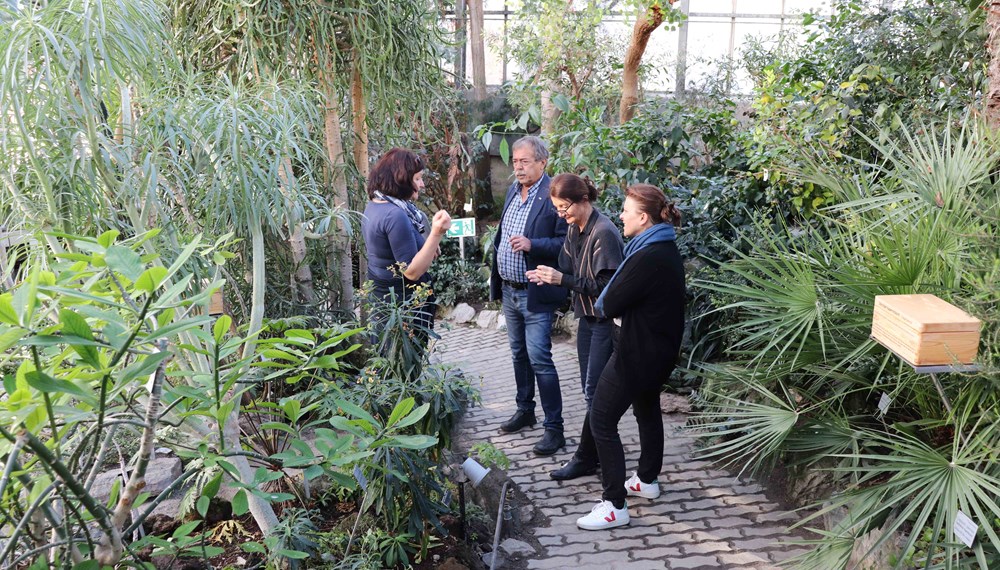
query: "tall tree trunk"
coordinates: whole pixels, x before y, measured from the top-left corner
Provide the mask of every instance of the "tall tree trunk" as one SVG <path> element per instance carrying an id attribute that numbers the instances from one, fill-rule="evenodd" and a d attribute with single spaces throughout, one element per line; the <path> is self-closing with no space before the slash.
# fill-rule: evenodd
<path id="1" fill-rule="evenodd" d="M 320 79 L 325 98 L 324 105 L 326 147 L 331 166 L 332 206 L 345 209 L 350 208 L 350 203 L 346 177 L 347 162 L 343 145 L 339 105 L 340 101 L 334 81 L 336 74 L 335 54 L 327 54 L 327 60 L 322 62 L 323 68 Z M 351 247 L 349 229 L 340 222 L 328 239 L 329 267 L 339 275 L 338 299 L 331 290 L 330 306 L 344 310 L 352 310 L 354 292 Z"/>
<path id="2" fill-rule="evenodd" d="M 312 271 L 307 259 L 308 250 L 301 222 L 295 222 L 290 228 L 290 234 L 288 238 L 288 242 L 295 269 L 292 276 L 292 284 L 295 289 L 298 301 L 306 306 L 314 306 L 317 300 L 315 291 Z"/>
<path id="3" fill-rule="evenodd" d="M 475 101 L 483 101 L 486 97 L 485 55 L 483 31 L 484 25 L 484 13 L 483 0 L 468 0 L 469 10 L 469 32 L 467 41 L 471 42 L 471 55 L 473 74 L 473 97 Z"/>
<path id="4" fill-rule="evenodd" d="M 260 219 L 250 221 L 251 244 L 252 280 L 251 310 L 246 341 L 243 347 L 242 357 L 248 363 L 255 350 L 258 335 L 261 329 L 264 316 L 264 305 L 266 284 L 265 267 L 264 237 Z M 278 523 L 278 519 L 270 503 L 251 493 L 247 493 L 249 510 L 265 537 Z M 235 389 L 228 396 L 229 401 L 236 398 L 236 404 L 232 413 L 223 425 L 223 441 L 219 443 L 225 451 L 242 451 L 239 423 L 240 404 Z M 253 470 L 245 456 L 235 455 L 228 459 L 239 473 L 242 483 L 250 483 L 254 477 Z M 244 368 L 249 369 L 248 365 L 244 363 Z"/>
<path id="5" fill-rule="evenodd" d="M 360 68 L 359 55 L 355 48 L 354 53 L 351 83 L 351 93 L 352 115 L 354 138 L 353 153 L 356 166 L 362 178 L 367 178 L 369 167 L 368 142 L 367 109 L 365 99 L 364 86 Z"/>
<path id="6" fill-rule="evenodd" d="M 624 59 L 622 95 L 620 103 L 619 118 L 621 124 L 630 120 L 635 114 L 635 108 L 638 102 L 638 69 L 649 40 L 650 35 L 663 23 L 665 16 L 664 8 L 657 3 L 649 7 L 643 15 L 636 20 L 631 40 Z M 672 5 L 673 0 L 669 0 Z"/>
<path id="7" fill-rule="evenodd" d="M 288 243 L 294 266 L 294 270 L 291 277 L 291 284 L 296 294 L 296 300 L 301 303 L 312 307 L 316 301 L 312 271 L 307 259 L 308 251 L 301 222 L 299 219 L 289 219 L 286 223 L 289 232 Z M 290 194 L 294 176 L 290 159 L 286 157 L 282 161 L 279 177 L 283 192 L 287 199 Z"/>
<path id="8" fill-rule="evenodd" d="M 1000 129 L 1000 1 L 995 0 L 988 2 L 987 9 L 986 24 L 988 33 L 987 46 L 989 61 L 988 70 L 988 86 L 985 101 L 985 113 L 988 123 L 995 129 Z"/>
<path id="9" fill-rule="evenodd" d="M 554 80 L 542 77 L 541 102 L 541 117 L 542 121 L 541 128 L 541 133 L 543 136 L 551 134 L 555 131 L 555 124 L 560 112 L 553 102 L 553 98 L 557 91 Z"/>

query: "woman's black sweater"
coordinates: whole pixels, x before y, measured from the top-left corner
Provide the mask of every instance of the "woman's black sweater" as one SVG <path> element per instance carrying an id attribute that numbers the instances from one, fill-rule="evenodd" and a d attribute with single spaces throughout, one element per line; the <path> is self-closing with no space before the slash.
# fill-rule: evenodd
<path id="1" fill-rule="evenodd" d="M 613 280 L 605 296 L 603 308 L 606 317 L 621 318 L 621 330 L 615 349 L 616 359 L 614 365 L 619 377 L 628 379 L 638 388 L 651 388 L 665 383 L 676 365 L 683 335 L 686 290 L 683 263 L 675 242 L 669 241 L 648 245 L 625 261 L 618 276 Z"/>

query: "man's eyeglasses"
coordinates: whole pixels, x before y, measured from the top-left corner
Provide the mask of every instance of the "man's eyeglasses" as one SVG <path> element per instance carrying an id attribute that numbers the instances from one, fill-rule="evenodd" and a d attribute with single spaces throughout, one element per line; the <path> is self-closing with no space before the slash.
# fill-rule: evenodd
<path id="1" fill-rule="evenodd" d="M 527 166 L 538 161 L 530 159 L 513 159 L 512 162 L 513 166 L 517 167 L 518 166 Z"/>

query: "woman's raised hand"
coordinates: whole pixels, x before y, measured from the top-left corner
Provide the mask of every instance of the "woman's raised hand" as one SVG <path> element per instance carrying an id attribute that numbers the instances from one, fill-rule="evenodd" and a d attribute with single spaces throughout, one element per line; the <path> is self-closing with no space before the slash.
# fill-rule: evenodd
<path id="1" fill-rule="evenodd" d="M 451 226 L 451 217 L 445 210 L 439 210 L 434 215 L 432 221 L 432 233 L 439 236 L 445 235 Z"/>

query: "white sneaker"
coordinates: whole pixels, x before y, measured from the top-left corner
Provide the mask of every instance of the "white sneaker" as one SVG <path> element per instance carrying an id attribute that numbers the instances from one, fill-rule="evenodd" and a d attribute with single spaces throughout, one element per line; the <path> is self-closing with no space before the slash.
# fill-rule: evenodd
<path id="1" fill-rule="evenodd" d="M 632 477 L 625 482 L 626 491 L 629 496 L 635 496 L 650 499 L 657 499 L 660 495 L 660 488 L 658 482 L 654 481 L 650 483 L 643 483 L 635 472 Z"/>
<path id="2" fill-rule="evenodd" d="M 621 509 L 616 509 L 611 501 L 600 501 L 592 510 L 588 515 L 581 517 L 577 519 L 577 526 L 582 529 L 587 530 L 601 530 L 613 528 L 626 525 L 630 523 L 630 517 L 627 509 L 627 505 Z"/>

